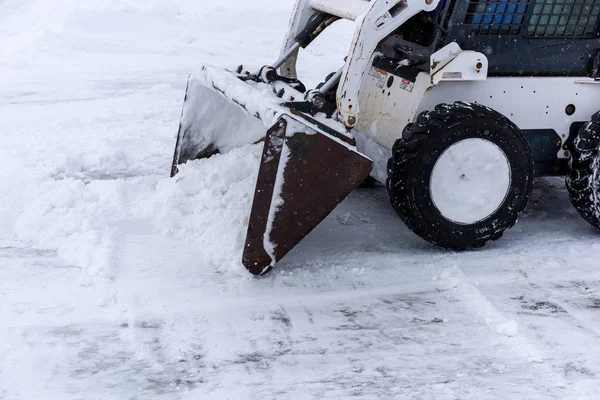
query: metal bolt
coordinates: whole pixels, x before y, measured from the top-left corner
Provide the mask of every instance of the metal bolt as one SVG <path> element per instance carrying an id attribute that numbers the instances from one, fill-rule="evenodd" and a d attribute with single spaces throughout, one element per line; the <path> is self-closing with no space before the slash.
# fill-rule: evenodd
<path id="1" fill-rule="evenodd" d="M 356 122 L 356 117 L 354 116 L 349 116 L 348 119 L 348 123 L 350 126 L 354 126 L 355 125 L 357 121 Z"/>

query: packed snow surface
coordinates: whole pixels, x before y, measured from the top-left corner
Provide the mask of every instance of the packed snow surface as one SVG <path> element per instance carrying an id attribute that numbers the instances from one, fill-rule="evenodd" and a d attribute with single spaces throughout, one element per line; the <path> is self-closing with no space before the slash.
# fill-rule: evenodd
<path id="1" fill-rule="evenodd" d="M 260 144 L 185 165 L 175 179 L 168 178 L 187 74 L 202 65 L 254 68 L 277 58 L 293 1 L 185 0 L 3 0 L 0 7 L 0 377 L 0 399 L 434 399 L 596 399 L 600 383 L 600 237 L 571 209 L 561 179 L 537 181 L 530 207 L 515 228 L 480 252 L 452 253 L 431 246 L 410 233 L 393 213 L 383 186 L 354 192 L 266 278 L 252 278 L 239 263 L 260 153 Z M 352 24 L 339 23 L 301 54 L 300 71 L 313 86 L 342 63 L 352 32 Z"/>

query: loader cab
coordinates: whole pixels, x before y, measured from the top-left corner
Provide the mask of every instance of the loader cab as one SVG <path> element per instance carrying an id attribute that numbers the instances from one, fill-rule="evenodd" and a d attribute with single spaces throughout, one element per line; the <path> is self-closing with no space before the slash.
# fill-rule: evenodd
<path id="1" fill-rule="evenodd" d="M 383 54 L 391 58 L 409 58 L 417 68 L 426 69 L 427 65 L 420 62 L 425 54 L 429 54 L 452 42 L 456 42 L 463 50 L 473 50 L 485 54 L 490 62 L 488 76 L 597 76 L 600 56 L 600 0 L 445 0 L 431 13 L 422 12 L 415 16 L 381 44 Z M 417 55 L 402 51 L 402 47 L 408 47 L 409 42 L 419 50 Z"/>
<path id="2" fill-rule="evenodd" d="M 452 12 L 448 20 L 448 31 L 444 42 L 456 41 L 462 48 L 478 51 L 486 54 L 490 63 L 490 75 L 515 75 L 538 76 L 542 75 L 583 76 L 592 74 L 592 59 L 597 57 L 600 46 L 599 32 L 600 0 L 509 0 L 500 1 L 481 0 L 477 1 L 456 1 Z"/>
<path id="3" fill-rule="evenodd" d="M 470 1 L 455 1 L 447 22 L 448 30 L 443 43 L 456 42 L 463 48 L 485 53 L 490 63 L 490 76 L 546 76 L 550 75 L 567 76 L 583 76 L 595 74 L 593 70 L 593 59 L 597 57 L 600 46 L 599 22 L 600 18 L 600 0 L 506 0 L 502 1 L 480 0 Z"/>

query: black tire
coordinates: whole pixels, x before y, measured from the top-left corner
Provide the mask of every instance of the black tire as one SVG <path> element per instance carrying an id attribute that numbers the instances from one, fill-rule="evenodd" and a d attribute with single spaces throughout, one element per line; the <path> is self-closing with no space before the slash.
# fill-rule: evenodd
<path id="1" fill-rule="evenodd" d="M 516 222 L 519 214 L 526 208 L 533 181 L 533 165 L 530 147 L 520 130 L 507 118 L 495 111 L 481 105 L 459 102 L 452 104 L 442 104 L 437 106 L 434 111 L 421 113 L 414 124 L 410 124 L 405 128 L 402 138 L 396 141 L 388 165 L 388 175 L 387 186 L 393 207 L 405 224 L 415 233 L 426 240 L 443 247 L 458 250 L 483 247 L 487 241 L 499 239 L 504 231 L 512 227 Z M 430 190 L 431 176 L 437 161 L 450 146 L 464 140 L 473 138 L 484 139 L 493 143 L 505 154 L 511 172 L 510 185 L 506 196 L 497 210 L 484 219 L 470 224 L 463 224 L 452 221 L 443 216 L 434 203 Z"/>
<path id="2" fill-rule="evenodd" d="M 569 164 L 569 172 L 566 178 L 566 184 L 571 202 L 583 219 L 600 231 L 600 112 L 594 115 L 591 121 L 587 123 L 580 128 L 572 150 L 570 155 Z"/>

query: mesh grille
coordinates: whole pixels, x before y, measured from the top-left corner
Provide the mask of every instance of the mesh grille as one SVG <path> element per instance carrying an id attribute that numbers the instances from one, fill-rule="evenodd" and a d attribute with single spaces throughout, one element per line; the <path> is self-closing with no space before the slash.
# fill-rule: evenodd
<path id="1" fill-rule="evenodd" d="M 547 0 L 539 2 L 534 6 L 527 30 L 527 36 L 554 37 L 564 37 L 593 38 L 596 34 L 596 29 L 600 12 L 600 2 L 593 0 Z"/>
<path id="2" fill-rule="evenodd" d="M 530 2 L 529 0 L 498 0 L 486 1 L 470 0 L 466 17 L 463 24 L 471 27 L 471 35 L 520 35 L 525 21 L 525 16 L 527 12 Z"/>
<path id="3" fill-rule="evenodd" d="M 469 0 L 468 10 L 463 25 L 469 27 L 471 35 L 523 35 L 531 37 L 543 37 L 548 38 L 557 37 L 592 38 L 596 36 L 598 23 L 600 18 L 600 0 Z M 531 11 L 528 18 L 527 11 Z"/>

